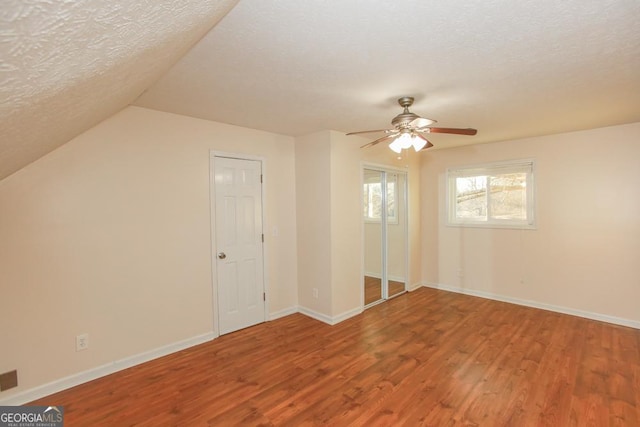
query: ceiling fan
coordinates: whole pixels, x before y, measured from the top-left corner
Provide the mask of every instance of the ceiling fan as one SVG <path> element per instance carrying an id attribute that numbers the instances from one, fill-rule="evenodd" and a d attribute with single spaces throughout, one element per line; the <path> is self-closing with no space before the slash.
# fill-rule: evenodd
<path id="1" fill-rule="evenodd" d="M 415 98 L 406 96 L 398 99 L 399 105 L 404 108 L 404 111 L 393 118 L 391 122 L 395 129 L 385 129 L 361 131 L 348 133 L 345 135 L 352 135 L 385 132 L 384 136 L 366 144 L 361 147 L 362 148 L 373 146 L 382 142 L 390 142 L 389 146 L 394 152 L 399 153 L 404 149 L 413 147 L 415 151 L 420 151 L 434 146 L 424 135 L 430 133 L 443 133 L 463 135 L 476 135 L 477 130 L 470 128 L 463 129 L 457 128 L 434 127 L 436 120 L 421 117 L 409 111 L 409 107 L 413 104 Z"/>

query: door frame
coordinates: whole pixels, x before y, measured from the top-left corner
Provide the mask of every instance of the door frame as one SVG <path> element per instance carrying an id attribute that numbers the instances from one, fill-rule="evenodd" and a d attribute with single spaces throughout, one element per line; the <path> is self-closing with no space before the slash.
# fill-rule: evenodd
<path id="1" fill-rule="evenodd" d="M 264 157 L 238 153 L 227 152 L 215 150 L 210 150 L 209 155 L 209 190 L 210 244 L 211 281 L 212 293 L 212 330 L 215 337 L 220 337 L 219 318 L 219 310 L 218 283 L 216 261 L 217 248 L 215 218 L 215 159 L 219 157 L 260 162 L 261 166 L 262 179 L 261 184 L 261 205 L 262 233 L 265 237 L 262 247 L 263 255 L 262 265 L 263 271 L 263 283 L 265 296 L 264 305 L 264 321 L 268 321 L 269 305 L 269 283 L 267 271 L 268 259 L 267 241 L 266 224 L 265 220 L 266 202 L 265 192 L 267 179 L 266 162 Z"/>
<path id="2" fill-rule="evenodd" d="M 405 246 L 405 292 L 409 290 L 409 261 L 410 257 L 409 226 L 409 172 L 407 169 L 381 164 L 366 162 L 361 162 L 361 168 L 360 201 L 362 202 L 364 195 L 364 171 L 367 169 L 382 172 L 403 174 L 405 178 L 405 184 L 404 186 L 405 194 L 403 206 L 404 210 L 404 218 L 406 223 L 404 244 Z M 381 290 L 382 299 L 365 306 L 364 282 L 365 270 L 365 222 L 362 217 L 361 222 L 362 247 L 361 254 L 361 276 L 362 280 L 361 287 L 361 305 L 364 309 L 389 300 L 401 294 L 388 297 L 388 283 L 386 288 Z M 381 228 L 381 237 L 383 241 L 382 249 L 384 265 L 382 266 L 383 278 L 387 275 L 387 268 L 386 263 L 388 246 L 386 226 Z M 386 212 L 384 212 L 382 217 L 386 219 Z"/>

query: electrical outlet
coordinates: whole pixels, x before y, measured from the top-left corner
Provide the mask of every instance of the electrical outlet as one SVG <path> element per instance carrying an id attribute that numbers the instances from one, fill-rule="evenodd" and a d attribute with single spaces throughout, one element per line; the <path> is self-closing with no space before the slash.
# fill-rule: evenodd
<path id="1" fill-rule="evenodd" d="M 76 351 L 80 351 L 88 349 L 89 345 L 89 337 L 87 333 L 85 333 L 76 336 Z"/>
<path id="2" fill-rule="evenodd" d="M 457 276 L 461 278 L 464 277 L 464 270 L 461 268 L 459 268 L 457 272 Z"/>
<path id="3" fill-rule="evenodd" d="M 312 293 L 314 298 L 318 298 L 318 290 L 317 288 L 313 288 Z"/>

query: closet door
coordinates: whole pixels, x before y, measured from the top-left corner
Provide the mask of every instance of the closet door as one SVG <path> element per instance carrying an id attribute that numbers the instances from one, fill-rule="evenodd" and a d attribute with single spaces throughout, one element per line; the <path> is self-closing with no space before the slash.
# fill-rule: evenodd
<path id="1" fill-rule="evenodd" d="M 363 207 L 364 229 L 364 304 L 365 306 L 382 300 L 383 296 L 382 290 L 383 266 L 382 212 L 383 204 L 382 184 L 383 174 L 381 171 L 366 169 L 364 170 Z"/>
<path id="2" fill-rule="evenodd" d="M 392 171 L 365 168 L 363 174 L 364 189 L 363 193 L 364 243 L 364 305 L 367 306 L 403 293 L 406 289 L 407 255 L 406 174 Z"/>
<path id="3" fill-rule="evenodd" d="M 397 173 L 387 172 L 386 177 L 388 190 L 387 205 L 387 210 L 388 214 L 386 231 L 387 243 L 386 260 L 387 282 L 388 298 L 405 292 L 406 287 L 407 267 L 407 230 L 406 199 L 406 175 Z"/>

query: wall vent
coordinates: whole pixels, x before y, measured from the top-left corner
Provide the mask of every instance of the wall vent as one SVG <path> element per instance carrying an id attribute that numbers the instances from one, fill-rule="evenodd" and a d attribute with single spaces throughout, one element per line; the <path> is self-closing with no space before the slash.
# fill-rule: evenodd
<path id="1" fill-rule="evenodd" d="M 10 371 L 0 374 L 0 392 L 16 387 L 17 387 L 18 383 L 17 378 L 17 370 Z"/>

